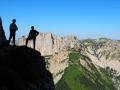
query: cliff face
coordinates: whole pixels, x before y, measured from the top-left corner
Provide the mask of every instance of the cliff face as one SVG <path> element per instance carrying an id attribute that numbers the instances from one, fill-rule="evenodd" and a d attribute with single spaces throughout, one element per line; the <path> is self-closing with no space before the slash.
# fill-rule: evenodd
<path id="1" fill-rule="evenodd" d="M 69 53 L 69 52 L 65 50 L 64 50 L 62 51 L 61 51 L 58 53 L 53 54 L 50 58 L 51 59 L 47 61 L 49 62 L 48 68 L 51 73 L 52 73 L 54 79 L 54 83 L 57 83 L 61 78 L 64 73 L 64 71 L 69 65 L 69 55 L 68 57 Z"/>
<path id="2" fill-rule="evenodd" d="M 41 56 L 40 52 L 38 52 L 30 48 L 24 47 L 16 47 L 6 46 L 1 48 L 0 49 L 0 89 L 3 90 L 54 90 L 54 85 L 52 75 L 46 68 L 45 65 L 45 61 L 43 56 Z"/>
<path id="3" fill-rule="evenodd" d="M 51 33 L 39 33 L 38 37 L 37 35 L 36 44 L 36 50 L 40 51 L 42 55 L 45 55 L 43 56 L 48 55 L 52 55 L 57 52 L 62 51 L 60 50 L 71 48 L 75 48 L 79 47 L 79 42 L 78 44 L 79 40 L 78 41 L 77 37 L 73 36 L 70 36 L 62 37 L 54 35 Z M 25 42 L 26 38 L 24 37 L 20 38 L 18 41 L 18 45 L 25 45 Z M 33 42 L 31 41 L 28 46 L 31 47 L 32 47 Z"/>
<path id="4" fill-rule="evenodd" d="M 2 24 L 2 20 L 0 16 L 0 46 L 5 45 L 7 43 L 4 30 Z"/>

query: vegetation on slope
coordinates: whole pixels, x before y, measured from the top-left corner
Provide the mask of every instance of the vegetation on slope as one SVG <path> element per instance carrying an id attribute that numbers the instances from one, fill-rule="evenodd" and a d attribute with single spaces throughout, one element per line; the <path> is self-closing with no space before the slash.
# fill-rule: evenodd
<path id="1" fill-rule="evenodd" d="M 99 69 L 95 68 L 95 67 L 96 66 L 90 67 L 91 68 L 92 68 L 92 70 L 92 71 L 87 70 L 86 68 L 79 63 L 76 63 L 76 61 L 80 60 L 81 56 L 84 57 L 77 52 L 73 51 L 69 54 L 69 58 L 72 63 L 70 65 L 65 71 L 65 72 L 62 78 L 56 85 L 56 90 L 117 90 L 114 86 L 114 84 L 111 78 L 106 70 L 101 68 Z M 94 68 L 93 70 L 93 68 L 94 67 Z"/>
<path id="2" fill-rule="evenodd" d="M 78 63 L 79 59 L 80 59 L 80 55 L 79 52 L 74 51 L 76 50 L 71 50 L 71 53 L 69 55 L 69 61 L 73 63 Z"/>

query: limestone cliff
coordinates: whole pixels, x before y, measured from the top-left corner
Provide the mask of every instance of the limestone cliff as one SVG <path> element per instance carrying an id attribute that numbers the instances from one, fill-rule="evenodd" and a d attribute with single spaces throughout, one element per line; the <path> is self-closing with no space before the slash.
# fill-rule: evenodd
<path id="1" fill-rule="evenodd" d="M 39 34 L 36 39 L 36 50 L 40 51 L 42 55 L 45 55 L 43 56 L 48 55 L 52 55 L 64 49 L 72 48 L 76 48 L 79 47 L 79 41 L 77 37 L 75 36 L 67 36 L 63 37 L 55 35 L 51 33 L 39 33 Z M 18 45 L 25 45 L 26 37 L 21 37 L 23 38 L 19 38 L 18 41 Z M 31 47 L 32 47 L 32 43 L 33 45 L 32 41 L 30 41 L 28 46 Z"/>
<path id="2" fill-rule="evenodd" d="M 69 52 L 65 50 L 63 50 L 59 52 L 52 55 L 49 60 L 48 63 L 49 63 L 48 68 L 49 70 L 52 74 L 54 79 L 54 83 L 57 83 L 61 78 L 64 73 L 64 71 L 69 65 Z"/>

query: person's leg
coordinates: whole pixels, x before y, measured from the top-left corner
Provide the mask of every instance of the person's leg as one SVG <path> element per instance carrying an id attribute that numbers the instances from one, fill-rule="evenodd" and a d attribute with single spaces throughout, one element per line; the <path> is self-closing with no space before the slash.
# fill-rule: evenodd
<path id="1" fill-rule="evenodd" d="M 13 45 L 15 45 L 15 34 L 17 33 L 14 33 L 13 36 Z"/>
<path id="2" fill-rule="evenodd" d="M 25 43 L 27 47 L 28 41 L 28 37 L 26 40 L 26 43 Z"/>
<path id="3" fill-rule="evenodd" d="M 10 35 L 10 36 L 8 41 L 9 45 L 12 38 L 12 37 L 13 36 L 11 32 Z"/>
<path id="4" fill-rule="evenodd" d="M 25 43 L 27 47 L 28 41 L 32 38 L 28 37 L 26 40 L 26 43 Z"/>
<path id="5" fill-rule="evenodd" d="M 35 49 L 36 38 L 33 38 L 33 48 Z"/>

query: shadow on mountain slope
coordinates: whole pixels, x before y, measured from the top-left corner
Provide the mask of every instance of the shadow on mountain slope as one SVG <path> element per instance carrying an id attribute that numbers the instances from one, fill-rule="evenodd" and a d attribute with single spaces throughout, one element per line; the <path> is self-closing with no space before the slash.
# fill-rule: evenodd
<path id="1" fill-rule="evenodd" d="M 6 47 L 4 47 L 0 48 L 0 90 L 4 90 L 3 88 L 5 88 L 5 90 L 50 90 L 54 90 L 54 87 L 52 75 L 49 71 L 46 70 L 44 57 L 38 52 L 30 48 L 24 46 L 18 47 L 19 46 L 14 47 L 8 46 Z"/>

